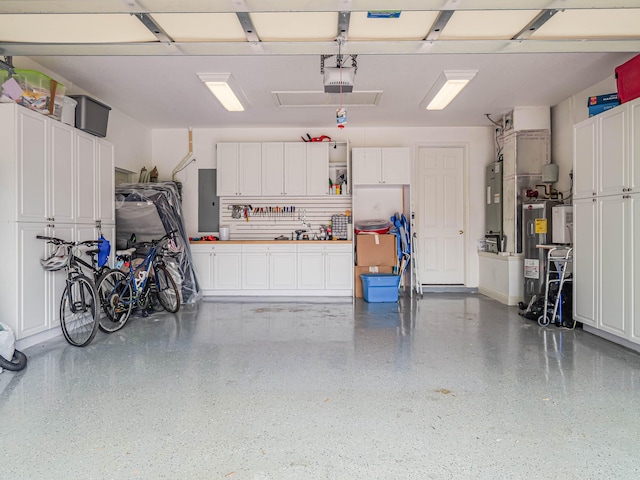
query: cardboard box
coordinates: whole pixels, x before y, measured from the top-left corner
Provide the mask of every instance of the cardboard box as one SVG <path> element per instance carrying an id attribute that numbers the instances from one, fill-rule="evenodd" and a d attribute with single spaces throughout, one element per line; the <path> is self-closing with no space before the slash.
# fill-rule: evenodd
<path id="1" fill-rule="evenodd" d="M 597 96 L 593 96 L 589 97 L 588 102 L 588 106 L 591 106 L 603 104 L 613 103 L 617 105 L 620 103 L 617 93 L 611 93 L 609 94 L 601 95 Z"/>
<path id="2" fill-rule="evenodd" d="M 393 266 L 355 266 L 354 269 L 354 290 L 356 298 L 363 298 L 363 292 L 362 281 L 360 276 L 361 274 L 380 273 L 393 273 Z"/>
<path id="3" fill-rule="evenodd" d="M 601 104 L 590 106 L 588 107 L 589 111 L 589 117 L 591 117 L 597 115 L 606 111 L 614 108 L 618 106 L 618 104 L 614 103 L 604 103 L 606 104 Z"/>
<path id="4" fill-rule="evenodd" d="M 359 266 L 395 266 L 397 263 L 397 255 L 396 236 L 392 234 L 358 234 L 356 237 L 356 264 Z"/>

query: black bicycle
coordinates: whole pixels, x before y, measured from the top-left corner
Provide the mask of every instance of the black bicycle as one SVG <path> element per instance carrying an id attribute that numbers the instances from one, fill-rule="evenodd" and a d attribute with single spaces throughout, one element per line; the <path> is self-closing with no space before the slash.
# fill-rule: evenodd
<path id="1" fill-rule="evenodd" d="M 110 331 L 117 331 L 125 325 L 134 307 L 141 307 L 144 316 L 158 304 L 165 310 L 172 313 L 178 312 L 180 305 L 180 293 L 171 274 L 164 262 L 163 256 L 167 254 L 168 246 L 173 239 L 175 230 L 157 240 L 138 243 L 134 247 L 116 252 L 118 262 L 127 267 L 129 272 L 125 273 L 117 269 L 109 273 L 102 279 L 99 292 L 105 315 L 108 320 Z M 132 259 L 138 249 L 148 249 L 144 259 Z"/>
<path id="2" fill-rule="evenodd" d="M 46 271 L 56 271 L 65 269 L 67 274 L 66 285 L 61 298 L 59 311 L 62 331 L 67 341 L 72 345 L 81 347 L 89 344 L 96 334 L 98 327 L 100 306 L 98 294 L 94 281 L 84 274 L 82 266 L 92 268 L 94 267 L 80 258 L 83 252 L 99 245 L 100 240 L 91 240 L 79 242 L 66 241 L 58 238 L 38 235 L 38 239 L 45 240 L 58 248 L 47 258 L 40 261 L 42 266 Z"/>

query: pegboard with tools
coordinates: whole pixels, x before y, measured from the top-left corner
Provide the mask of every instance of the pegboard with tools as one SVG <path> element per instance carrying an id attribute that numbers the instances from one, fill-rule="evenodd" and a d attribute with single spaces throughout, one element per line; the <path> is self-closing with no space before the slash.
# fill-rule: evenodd
<path id="1" fill-rule="evenodd" d="M 269 240 L 282 235 L 288 237 L 297 230 L 304 230 L 310 233 L 319 233 L 321 226 L 328 226 L 334 214 L 343 214 L 352 208 L 350 196 L 336 196 L 325 196 L 321 200 L 311 197 L 287 197 L 287 204 L 279 203 L 275 205 L 260 197 L 243 197 L 243 204 L 238 203 L 238 198 L 221 198 L 220 225 L 229 226 L 233 239 L 260 240 Z"/>

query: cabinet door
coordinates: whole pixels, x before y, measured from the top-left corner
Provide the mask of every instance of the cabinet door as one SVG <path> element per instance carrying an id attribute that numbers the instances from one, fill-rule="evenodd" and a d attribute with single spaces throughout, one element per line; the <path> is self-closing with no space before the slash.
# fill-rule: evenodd
<path id="1" fill-rule="evenodd" d="M 297 256 L 295 252 L 289 253 L 270 252 L 268 259 L 269 261 L 269 283 L 270 289 L 281 290 L 285 289 L 292 290 L 297 288 L 296 272 L 297 268 Z"/>
<path id="2" fill-rule="evenodd" d="M 214 289 L 226 290 L 241 289 L 241 253 L 213 253 L 213 283 Z"/>
<path id="3" fill-rule="evenodd" d="M 218 196 L 234 196 L 239 194 L 238 183 L 238 149 L 239 147 L 237 143 L 219 143 L 217 147 L 217 192 Z"/>
<path id="4" fill-rule="evenodd" d="M 600 123 L 599 144 L 598 171 L 597 177 L 599 181 L 598 190 L 598 195 L 607 195 L 622 194 L 627 183 L 628 131 L 628 109 L 619 107 L 597 115 Z"/>
<path id="5" fill-rule="evenodd" d="M 411 173 L 410 170 L 410 151 L 408 148 L 400 147 L 398 148 L 383 148 L 381 151 L 381 173 L 382 183 L 389 184 L 401 184 L 406 185 L 410 184 Z"/>
<path id="6" fill-rule="evenodd" d="M 318 290 L 324 289 L 325 280 L 324 279 L 325 274 L 324 265 L 324 253 L 320 252 L 302 252 L 298 251 L 297 288 L 303 290 L 313 289 Z"/>
<path id="7" fill-rule="evenodd" d="M 261 177 L 262 173 L 261 162 L 261 143 L 239 143 L 238 160 L 239 164 L 238 177 L 239 193 L 242 195 L 261 195 Z"/>
<path id="8" fill-rule="evenodd" d="M 254 290 L 258 289 L 265 290 L 269 288 L 269 271 L 268 252 L 250 252 L 252 253 L 243 252 L 242 257 L 242 289 Z"/>
<path id="9" fill-rule="evenodd" d="M 76 132 L 76 150 L 77 186 L 76 190 L 77 194 L 76 208 L 77 214 L 76 221 L 79 223 L 91 223 L 95 221 L 96 217 L 96 148 L 95 137 L 81 132 Z"/>
<path id="10" fill-rule="evenodd" d="M 197 251 L 192 247 L 192 253 L 193 264 L 197 279 L 201 289 L 204 291 L 213 289 L 213 267 L 212 263 L 213 255 L 210 251 Z"/>
<path id="11" fill-rule="evenodd" d="M 104 224 L 115 224 L 115 201 L 114 197 L 115 185 L 114 154 L 114 145 L 104 140 L 97 140 L 97 174 L 96 183 L 97 195 L 97 208 L 98 210 L 96 219 L 101 221 Z"/>
<path id="12" fill-rule="evenodd" d="M 328 252 L 325 259 L 326 263 L 326 283 L 325 288 L 329 290 L 334 290 L 338 289 L 343 290 L 347 289 L 348 290 L 353 288 L 353 280 L 354 276 L 353 269 L 353 258 L 351 253 L 338 253 Z"/>
<path id="13" fill-rule="evenodd" d="M 262 175 L 261 179 L 262 185 L 262 195 L 282 195 L 284 192 L 284 150 L 283 143 L 262 143 Z"/>
<path id="14" fill-rule="evenodd" d="M 631 223 L 630 225 L 631 233 L 628 243 L 629 255 L 626 256 L 633 262 L 630 266 L 629 311 L 629 316 L 632 322 L 632 326 L 630 339 L 636 343 L 640 343 L 640 195 L 631 195 L 627 202 L 629 206 Z"/>
<path id="15" fill-rule="evenodd" d="M 48 174 L 48 131 L 47 118 L 39 113 L 31 112 L 25 108 L 17 108 L 18 130 L 18 170 L 19 174 L 18 211 L 18 217 L 19 221 L 43 222 L 49 217 L 47 209 L 49 189 Z"/>
<path id="16" fill-rule="evenodd" d="M 382 152 L 380 148 L 353 148 L 352 153 L 353 185 L 360 185 L 380 184 L 382 175 L 381 163 L 382 159 Z"/>
<path id="17" fill-rule="evenodd" d="M 307 164 L 306 163 L 306 144 L 303 142 L 284 143 L 284 192 L 288 195 L 306 195 Z"/>
<path id="18" fill-rule="evenodd" d="M 307 151 L 307 161 L 306 165 L 307 169 L 307 182 L 306 187 L 307 195 L 328 195 L 328 189 L 329 173 L 328 162 L 329 158 L 328 151 L 328 143 L 322 142 L 306 143 Z"/>
<path id="19" fill-rule="evenodd" d="M 631 189 L 629 192 L 640 193 L 640 98 L 629 103 L 629 108 L 630 136 L 628 175 L 629 175 L 627 187 Z"/>
<path id="20" fill-rule="evenodd" d="M 18 225 L 18 239 L 19 243 L 17 255 L 19 268 L 18 273 L 18 304 L 19 317 L 17 321 L 18 329 L 16 333 L 17 338 L 21 338 L 41 332 L 49 329 L 50 317 L 53 311 L 50 307 L 54 302 L 47 276 L 40 263 L 40 259 L 47 257 L 51 250 L 44 241 L 36 238 L 37 235 L 50 235 L 44 224 L 22 223 Z"/>
<path id="21" fill-rule="evenodd" d="M 575 200 L 573 208 L 574 231 L 573 300 L 573 315 L 576 320 L 585 324 L 595 327 L 597 326 L 597 280 L 598 276 L 597 267 L 597 202 L 595 198 Z"/>
<path id="22" fill-rule="evenodd" d="M 574 136 L 573 149 L 574 153 L 573 164 L 574 185 L 573 190 L 575 198 L 589 198 L 595 195 L 597 187 L 596 182 L 596 168 L 597 164 L 596 160 L 598 153 L 597 130 L 597 118 L 592 118 L 574 126 Z"/>
<path id="23" fill-rule="evenodd" d="M 51 188 L 50 203 L 48 215 L 53 221 L 65 223 L 73 223 L 75 218 L 75 158 L 74 154 L 75 130 L 71 127 L 60 122 L 52 121 L 50 125 L 50 176 L 48 182 Z"/>
<path id="24" fill-rule="evenodd" d="M 599 268 L 600 272 L 598 297 L 599 301 L 598 314 L 598 327 L 608 332 L 624 338 L 628 338 L 630 329 L 630 319 L 626 317 L 625 304 L 628 300 L 625 290 L 625 280 L 630 259 L 625 259 L 625 246 L 629 235 L 627 213 L 628 204 L 622 195 L 603 197 L 598 199 L 599 239 L 598 250 Z"/>

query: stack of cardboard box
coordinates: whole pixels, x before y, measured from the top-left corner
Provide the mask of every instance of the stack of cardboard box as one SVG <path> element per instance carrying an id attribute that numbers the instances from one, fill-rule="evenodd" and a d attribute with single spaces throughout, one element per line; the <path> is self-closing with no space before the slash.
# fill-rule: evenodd
<path id="1" fill-rule="evenodd" d="M 371 234 L 361 233 L 356 236 L 356 265 L 354 269 L 355 275 L 354 281 L 355 293 L 355 298 L 362 298 L 363 294 L 362 283 L 360 275 L 364 273 L 393 273 L 393 269 L 397 264 L 397 251 L 396 236 L 392 234 Z"/>

